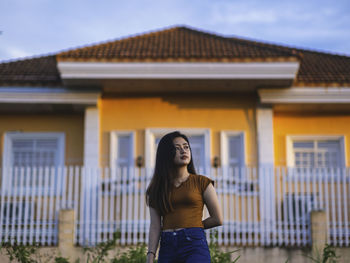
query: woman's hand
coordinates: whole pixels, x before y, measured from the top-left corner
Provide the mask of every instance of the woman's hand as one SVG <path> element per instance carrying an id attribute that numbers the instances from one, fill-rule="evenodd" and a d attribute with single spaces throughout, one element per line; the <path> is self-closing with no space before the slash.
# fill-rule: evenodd
<path id="1" fill-rule="evenodd" d="M 147 256 L 147 263 L 153 263 L 155 258 L 155 256 L 151 253 L 150 252 Z"/>
<path id="2" fill-rule="evenodd" d="M 161 226 L 161 218 L 157 211 L 153 208 L 149 207 L 151 223 L 150 222 L 149 234 L 148 247 L 148 251 L 150 251 L 156 253 L 158 246 L 160 236 Z M 153 262 L 155 258 L 155 254 L 151 253 L 148 253 L 147 258 L 147 263 L 153 263 Z"/>
<path id="3" fill-rule="evenodd" d="M 223 218 L 220 205 L 218 199 L 215 189 L 212 184 L 209 184 L 205 191 L 204 192 L 203 196 L 204 202 L 208 210 L 210 217 L 207 218 L 203 221 L 204 229 L 206 229 L 222 225 L 223 221 Z"/>

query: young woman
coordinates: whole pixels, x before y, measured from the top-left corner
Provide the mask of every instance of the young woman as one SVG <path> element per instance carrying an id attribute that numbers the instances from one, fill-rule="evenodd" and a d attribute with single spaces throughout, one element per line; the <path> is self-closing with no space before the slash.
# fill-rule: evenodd
<path id="1" fill-rule="evenodd" d="M 149 207 L 151 222 L 149 232 L 147 263 L 154 262 L 159 240 L 160 238 L 160 246 L 158 263 L 174 262 L 189 262 L 193 263 L 200 262 L 210 262 L 210 255 L 205 233 L 203 229 L 211 228 L 222 224 L 222 215 L 215 189 L 213 181 L 207 177 L 201 175 L 197 175 L 193 163 L 191 150 L 188 138 L 184 135 L 177 131 L 165 135 L 160 141 L 157 149 L 155 170 L 151 182 L 146 191 L 146 201 Z M 203 209 L 205 203 L 210 216 L 202 221 Z"/>

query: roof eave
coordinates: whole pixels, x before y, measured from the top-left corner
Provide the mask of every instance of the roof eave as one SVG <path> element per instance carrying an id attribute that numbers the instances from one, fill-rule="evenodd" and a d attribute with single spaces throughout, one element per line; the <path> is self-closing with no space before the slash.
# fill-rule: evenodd
<path id="1" fill-rule="evenodd" d="M 350 103 L 350 87 L 292 87 L 288 89 L 265 89 L 267 88 L 259 89 L 258 92 L 261 103 L 274 104 L 298 104 L 302 103 L 319 104 L 344 103 Z"/>
<path id="2" fill-rule="evenodd" d="M 91 79 L 247 79 L 251 80 L 258 79 L 279 79 L 294 80 L 299 69 L 300 63 L 296 61 L 280 62 L 253 62 L 215 63 L 171 63 L 167 62 L 145 63 L 127 63 L 105 62 L 62 62 L 58 61 L 58 68 L 63 81 L 76 80 L 80 79 L 84 80 Z"/>
<path id="3" fill-rule="evenodd" d="M 95 90 L 87 91 L 83 91 L 69 90 L 63 87 L 54 88 L 50 87 L 0 87 L 0 103 L 15 104 L 62 104 L 85 105 L 87 106 L 92 105 L 97 105 L 97 102 L 102 92 Z"/>

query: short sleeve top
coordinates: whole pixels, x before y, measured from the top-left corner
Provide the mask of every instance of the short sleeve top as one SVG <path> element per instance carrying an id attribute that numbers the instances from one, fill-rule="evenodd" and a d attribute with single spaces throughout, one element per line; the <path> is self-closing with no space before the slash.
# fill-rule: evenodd
<path id="1" fill-rule="evenodd" d="M 200 175 L 190 174 L 187 180 L 177 187 L 173 187 L 171 192 L 170 201 L 174 210 L 168 213 L 163 216 L 163 230 L 170 229 L 184 228 L 193 227 L 203 227 L 202 219 L 203 213 L 204 202 L 203 198 L 203 194 L 209 184 L 212 183 L 214 186 L 214 181 L 209 178 L 205 176 Z"/>

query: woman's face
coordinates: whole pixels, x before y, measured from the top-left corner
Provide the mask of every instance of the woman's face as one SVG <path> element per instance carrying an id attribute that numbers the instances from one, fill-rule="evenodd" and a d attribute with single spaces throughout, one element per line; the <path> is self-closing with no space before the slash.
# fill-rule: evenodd
<path id="1" fill-rule="evenodd" d="M 174 160 L 175 165 L 180 166 L 184 166 L 189 164 L 191 160 L 191 156 L 190 147 L 186 140 L 185 139 L 181 137 L 178 137 L 173 140 L 173 141 L 176 152 Z"/>

